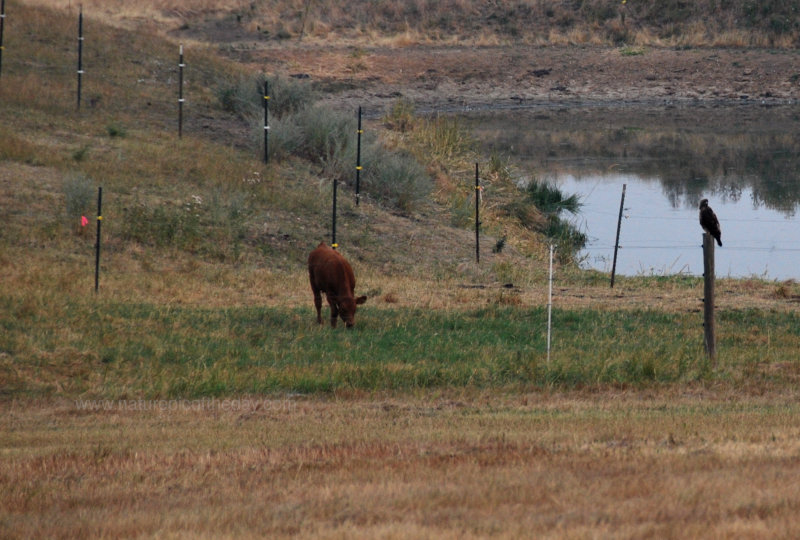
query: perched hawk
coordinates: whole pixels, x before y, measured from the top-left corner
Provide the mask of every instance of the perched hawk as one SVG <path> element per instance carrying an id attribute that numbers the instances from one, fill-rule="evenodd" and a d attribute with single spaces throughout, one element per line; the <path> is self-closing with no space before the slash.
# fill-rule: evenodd
<path id="1" fill-rule="evenodd" d="M 708 205 L 708 199 L 704 199 L 700 201 L 699 210 L 699 219 L 701 227 L 714 238 L 719 246 L 722 247 L 721 236 L 721 230 L 719 221 L 713 210 Z"/>

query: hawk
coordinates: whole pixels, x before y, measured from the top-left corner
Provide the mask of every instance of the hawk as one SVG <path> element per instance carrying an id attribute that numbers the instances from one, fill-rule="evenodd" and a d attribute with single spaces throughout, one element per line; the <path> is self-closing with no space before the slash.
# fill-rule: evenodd
<path id="1" fill-rule="evenodd" d="M 716 240 L 717 244 L 721 247 L 722 246 L 721 237 L 721 230 L 719 221 L 714 212 L 708 204 L 708 199 L 704 199 L 700 201 L 699 210 L 699 219 L 701 227 Z"/>

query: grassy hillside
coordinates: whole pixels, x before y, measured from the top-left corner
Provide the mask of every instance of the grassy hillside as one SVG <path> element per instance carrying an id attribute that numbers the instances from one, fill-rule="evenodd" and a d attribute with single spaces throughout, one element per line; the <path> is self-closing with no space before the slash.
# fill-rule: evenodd
<path id="1" fill-rule="evenodd" d="M 728 281 L 720 285 L 720 306 L 729 310 L 721 323 L 720 368 L 715 372 L 704 358 L 698 320 L 700 281 L 694 278 L 620 279 L 617 290 L 609 291 L 604 276 L 557 264 L 556 350 L 547 364 L 543 338 L 547 283 L 546 242 L 537 230 L 553 222 L 534 207 L 535 190 L 522 194 L 513 184 L 512 166 L 493 156 L 479 156 L 459 124 L 447 118 L 419 118 L 401 101 L 386 118 L 367 123 L 364 198 L 356 207 L 352 189 L 355 116 L 317 108 L 277 107 L 270 165 L 262 163 L 258 109 L 241 104 L 260 101 L 256 79 L 201 46 L 186 47 L 185 136 L 177 137 L 177 47 L 156 32 L 132 32 L 87 16 L 82 108 L 75 109 L 75 19 L 60 11 L 8 1 L 0 99 L 0 265 L 0 376 L 3 394 L 126 396 L 221 395 L 252 392 L 464 386 L 643 384 L 714 379 L 744 384 L 794 384 L 796 371 L 795 285 Z M 340 179 L 337 241 L 356 269 L 359 293 L 371 298 L 356 320 L 371 331 L 346 336 L 316 328 L 304 260 L 316 243 L 329 240 L 332 179 Z M 483 163 L 481 264 L 473 262 L 474 161 Z M 103 239 L 99 294 L 93 294 L 95 199 L 98 186 L 103 186 Z M 274 87 L 313 103 L 296 82 L 273 80 Z"/>
<path id="2" fill-rule="evenodd" d="M 800 33 L 800 9 L 795 2 L 787 0 L 702 0 L 691 2 L 680 0 L 639 0 L 628 2 L 617 0 L 519 1 L 485 2 L 474 0 L 418 0 L 407 2 L 356 0 L 346 3 L 318 0 L 241 1 L 181 0 L 175 3 L 158 0 L 139 0 L 110 8 L 101 0 L 86 0 L 83 5 L 129 27 L 149 21 L 193 32 L 215 42 L 215 36 L 228 35 L 231 29 L 268 39 L 303 39 L 377 41 L 398 44 L 457 41 L 487 44 L 516 42 L 539 43 L 577 43 L 654 45 L 796 47 Z M 55 0 L 30 0 L 38 4 L 62 6 Z"/>
<path id="3" fill-rule="evenodd" d="M 250 74 L 224 63 L 203 47 L 186 48 L 184 138 L 177 138 L 177 47 L 153 35 L 114 29 L 87 17 L 84 52 L 83 107 L 76 112 L 75 24 L 64 24 L 63 13 L 13 4 L 9 2 L 2 82 L 3 116 L 0 156 L 4 164 L 4 207 L 10 216 L 2 238 L 13 249 L 26 249 L 35 238 L 39 256 L 50 257 L 56 250 L 83 251 L 94 241 L 88 229 L 75 228 L 81 215 L 93 213 L 96 186 L 105 188 L 104 227 L 109 265 L 123 258 L 122 271 L 157 253 L 145 266 L 187 256 L 209 264 L 220 262 L 246 266 L 285 268 L 301 264 L 309 248 L 330 237 L 332 178 L 352 185 L 355 166 L 355 117 L 318 109 L 288 118 L 272 105 L 271 164 L 264 165 L 261 153 L 260 97 Z M 399 265 L 426 273 L 444 261 L 454 265 L 469 257 L 470 247 L 443 241 L 453 237 L 469 242 L 468 230 L 449 230 L 450 197 L 471 195 L 471 164 L 477 159 L 468 140 L 450 122 L 419 120 L 415 133 L 388 133 L 379 122 L 368 125 L 364 145 L 364 204 L 355 208 L 352 187 L 340 187 L 338 239 L 351 255 L 374 266 Z M 436 260 L 421 264 L 396 241 L 403 236 L 438 246 Z M 282 80 L 282 88 L 272 90 L 274 104 L 283 92 L 298 94 L 306 90 Z M 436 144 L 441 148 L 435 162 L 420 163 L 416 157 L 430 152 Z M 391 190 L 402 180 L 412 183 L 402 194 Z M 250 108 L 237 105 L 239 93 L 252 100 Z M 438 189 L 424 186 L 436 178 Z M 464 167 L 458 179 L 449 173 Z M 130 246 L 147 247 L 145 255 Z M 386 231 L 392 231 L 393 242 L 386 241 Z M 329 133 L 334 130 L 342 131 L 338 139 Z"/>
<path id="4" fill-rule="evenodd" d="M 396 274 L 408 279 L 393 291 L 405 302 L 407 292 L 418 290 L 415 280 L 447 277 L 462 280 L 489 283 L 508 278 L 512 260 L 525 260 L 515 246 L 529 255 L 543 252 L 538 235 L 486 208 L 484 222 L 484 266 L 473 267 L 474 248 L 468 215 L 474 203 L 473 163 L 478 159 L 467 136 L 449 119 L 420 120 L 401 106 L 392 121 L 402 123 L 392 132 L 379 120 L 366 125 L 362 204 L 356 207 L 353 189 L 356 116 L 316 109 L 292 116 L 272 108 L 271 164 L 264 164 L 261 153 L 260 97 L 250 74 L 200 46 L 186 47 L 184 137 L 177 138 L 177 46 L 152 33 L 118 29 L 87 15 L 85 22 L 82 107 L 76 111 L 76 13 L 31 6 L 8 1 L 0 98 L 0 199 L 5 224 L 1 232 L 4 293 L 33 299 L 54 293 L 80 296 L 92 292 L 96 188 L 103 186 L 102 294 L 118 299 L 201 304 L 248 304 L 269 301 L 293 305 L 308 302 L 304 264 L 308 252 L 322 240 L 330 242 L 332 179 L 339 178 L 337 240 L 362 276 Z M 273 103 L 287 101 L 280 91 L 310 102 L 314 98 L 293 82 L 273 81 Z M 495 181 L 493 197 L 513 197 L 517 189 L 495 172 L 486 171 L 483 182 Z M 505 251 L 492 259 L 493 245 L 501 235 L 509 236 Z M 252 97 L 256 107 L 241 107 L 240 96 Z M 91 225 L 80 227 L 81 215 L 90 217 Z M 337 140 L 327 129 L 345 130 Z M 496 276 L 496 263 L 505 275 Z"/>

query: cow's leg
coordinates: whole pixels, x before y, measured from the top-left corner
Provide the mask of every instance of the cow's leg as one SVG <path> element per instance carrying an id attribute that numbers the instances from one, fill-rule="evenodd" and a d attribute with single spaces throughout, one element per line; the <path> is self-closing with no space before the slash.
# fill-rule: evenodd
<path id="1" fill-rule="evenodd" d="M 321 293 L 319 289 L 317 289 L 312 283 L 312 289 L 314 296 L 314 303 L 316 310 L 317 316 L 317 320 L 318 324 L 322 324 L 321 312 L 322 302 Z"/>
<path id="2" fill-rule="evenodd" d="M 336 303 L 332 301 L 328 297 L 328 301 L 330 306 L 330 319 L 331 325 L 334 329 L 337 324 L 337 320 L 339 313 L 338 307 Z"/>

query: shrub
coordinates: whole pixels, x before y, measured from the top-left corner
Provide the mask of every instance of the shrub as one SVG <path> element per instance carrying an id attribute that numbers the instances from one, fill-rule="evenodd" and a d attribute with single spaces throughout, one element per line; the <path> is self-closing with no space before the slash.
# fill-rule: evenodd
<path id="1" fill-rule="evenodd" d="M 450 204 L 450 224 L 455 227 L 463 228 L 467 228 L 471 225 L 474 225 L 474 214 L 475 210 L 474 195 L 471 197 L 460 193 L 456 193 L 451 197 Z"/>
<path id="2" fill-rule="evenodd" d="M 126 130 L 123 126 L 116 124 L 109 124 L 106 128 L 109 137 L 124 137 L 128 134 Z"/>
<path id="3" fill-rule="evenodd" d="M 94 182 L 90 179 L 80 174 L 75 174 L 67 177 L 63 183 L 63 188 L 66 205 L 65 209 L 67 218 L 69 223 L 79 223 L 80 218 L 92 212 L 95 190 Z"/>
<path id="4" fill-rule="evenodd" d="M 304 109 L 297 114 L 297 122 L 296 126 L 302 135 L 302 141 L 295 152 L 312 161 L 321 163 L 324 167 L 324 174 L 339 179 L 343 178 L 347 170 L 355 166 L 355 149 L 357 125 L 355 117 L 320 106 L 315 106 Z"/>
<path id="5" fill-rule="evenodd" d="M 270 156 L 297 155 L 322 166 L 324 175 L 352 186 L 355 182 L 355 170 L 357 154 L 357 118 L 353 115 L 331 110 L 323 105 L 306 108 L 275 123 L 270 133 Z M 413 210 L 420 201 L 429 195 L 432 185 L 432 181 L 422 165 L 411 155 L 405 152 L 391 151 L 384 148 L 373 133 L 367 132 L 362 137 L 361 161 L 363 168 L 361 175 L 361 191 L 389 205 L 407 212 Z"/>
<path id="6" fill-rule="evenodd" d="M 385 202 L 406 212 L 416 209 L 429 195 L 432 189 L 432 180 L 422 165 L 410 154 L 403 152 L 390 152 L 376 144 L 372 149 L 369 163 L 365 167 L 364 181 L 365 191 Z"/>
<path id="7" fill-rule="evenodd" d="M 297 119 L 293 116 L 287 116 L 270 121 L 269 143 L 268 144 L 269 158 L 280 160 L 288 158 L 291 155 L 297 154 L 303 143 L 303 135 L 297 123 Z M 263 121 L 259 120 L 253 124 L 254 139 L 260 146 L 263 142 Z"/>
<path id="8" fill-rule="evenodd" d="M 308 83 L 300 80 L 287 79 L 280 76 L 268 77 L 260 74 L 253 76 L 244 76 L 235 81 L 226 80 L 217 85 L 216 95 L 223 109 L 244 119 L 251 118 L 263 118 L 264 96 L 264 86 L 265 80 L 269 85 L 269 110 L 271 118 L 278 119 L 297 112 L 310 106 L 316 98 L 315 94 Z"/>

